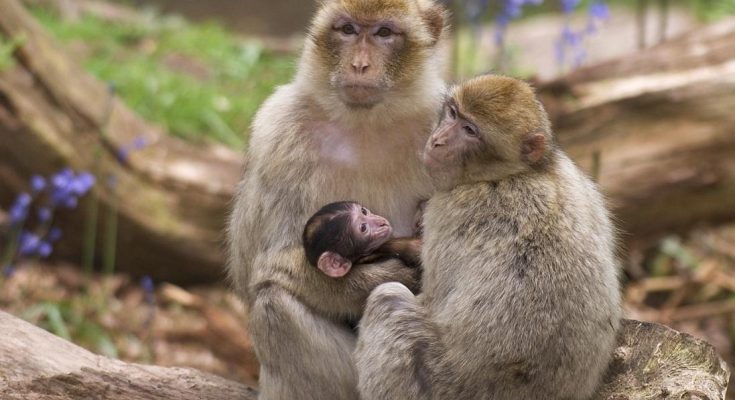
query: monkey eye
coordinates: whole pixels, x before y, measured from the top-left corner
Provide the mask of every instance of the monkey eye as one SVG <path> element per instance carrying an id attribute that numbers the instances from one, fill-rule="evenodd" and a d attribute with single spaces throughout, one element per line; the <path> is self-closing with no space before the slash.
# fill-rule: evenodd
<path id="1" fill-rule="evenodd" d="M 364 223 L 360 225 L 360 232 L 365 233 L 367 232 L 367 225 L 368 224 Z"/>
<path id="2" fill-rule="evenodd" d="M 478 136 L 478 132 L 477 131 L 473 126 L 469 125 L 465 125 L 464 124 L 463 129 L 467 135 L 474 137 L 476 137 Z"/>
<path id="3" fill-rule="evenodd" d="M 456 108 L 453 106 L 449 106 L 449 114 L 452 119 L 456 119 L 458 115 Z"/>
<path id="4" fill-rule="evenodd" d="M 394 33 L 393 32 L 390 28 L 386 27 L 380 27 L 376 33 L 377 36 L 382 37 L 388 37 L 392 35 Z"/>
<path id="5" fill-rule="evenodd" d="M 368 215 L 368 212 L 366 208 L 362 207 L 361 210 L 362 214 L 364 215 Z"/>
<path id="6" fill-rule="evenodd" d="M 341 32 L 347 35 L 352 35 L 357 33 L 356 29 L 354 25 L 348 23 L 348 24 L 343 25 L 341 28 Z"/>

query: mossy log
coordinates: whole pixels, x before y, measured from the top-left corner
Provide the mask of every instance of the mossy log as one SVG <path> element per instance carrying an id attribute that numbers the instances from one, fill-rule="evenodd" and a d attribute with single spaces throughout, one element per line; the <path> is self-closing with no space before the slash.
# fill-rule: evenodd
<path id="1" fill-rule="evenodd" d="M 81 398 L 115 400 L 140 399 L 177 399 L 184 400 L 255 399 L 258 393 L 251 387 L 191 369 L 158 367 L 127 363 L 94 354 L 15 317 L 0 311 L 0 331 L 5 335 L 0 344 L 0 398 L 11 400 L 60 400 Z M 724 400 L 729 376 L 728 367 L 711 346 L 705 342 L 659 325 L 626 320 L 619 338 L 614 360 L 596 400 L 706 399 L 711 400 Z"/>
<path id="2" fill-rule="evenodd" d="M 99 215 L 119 201 L 117 269 L 180 283 L 215 281 L 223 278 L 223 230 L 227 209 L 243 165 L 243 155 L 221 147 L 193 145 L 169 136 L 132 113 L 119 99 L 112 97 L 105 84 L 91 77 L 78 65 L 73 55 L 54 42 L 17 0 L 0 0 L 0 39 L 19 38 L 22 43 L 13 55 L 16 64 L 0 73 L 0 205 L 7 207 L 33 174 L 48 175 L 65 166 L 88 170 L 97 162 L 104 176 L 115 175 L 118 183 L 114 191 L 103 182 L 95 188 L 102 208 Z M 537 84 L 553 119 L 560 144 L 577 162 L 598 178 L 620 225 L 625 240 L 652 237 L 702 224 L 717 223 L 735 219 L 735 63 L 735 19 L 729 19 L 650 49 L 607 63 L 578 70 L 557 81 Z M 59 220 L 67 233 L 56 255 L 79 261 L 84 203 L 78 211 Z M 142 136 L 151 144 L 122 165 L 117 162 L 116 150 Z M 100 218 L 101 235 L 105 220 Z"/>

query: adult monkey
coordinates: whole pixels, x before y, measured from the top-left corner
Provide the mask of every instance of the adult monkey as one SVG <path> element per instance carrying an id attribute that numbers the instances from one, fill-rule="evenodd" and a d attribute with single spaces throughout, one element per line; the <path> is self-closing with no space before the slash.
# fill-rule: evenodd
<path id="1" fill-rule="evenodd" d="M 361 322 L 356 357 L 362 399 L 507 400 L 532 399 L 559 400 L 588 400 L 596 389 L 611 357 L 621 314 L 621 305 L 613 229 L 598 189 L 554 143 L 549 118 L 528 84 L 508 77 L 482 76 L 457 87 L 445 104 L 444 116 L 425 147 L 424 160 L 438 191 L 427 204 L 424 227 L 422 295 L 416 296 L 397 282 L 383 284 L 371 293 Z"/>
<path id="2" fill-rule="evenodd" d="M 248 163 L 238 190 L 228 228 L 229 258 L 228 271 L 235 288 L 249 307 L 249 329 L 260 364 L 260 399 L 358 399 L 356 372 L 351 358 L 357 337 L 344 320 L 360 316 L 369 291 L 383 282 L 396 281 L 414 286 L 417 274 L 395 259 L 381 263 L 356 266 L 342 279 L 331 279 L 308 265 L 299 240 L 305 221 L 324 204 L 352 198 L 392 221 L 396 236 L 411 236 L 418 202 L 429 197 L 433 187 L 420 161 L 420 151 L 436 118 L 445 87 L 441 77 L 443 61 L 437 52 L 444 28 L 444 9 L 428 0 L 333 0 L 323 2 L 312 24 L 294 82 L 278 89 L 259 111 L 254 122 L 247 158 Z"/>

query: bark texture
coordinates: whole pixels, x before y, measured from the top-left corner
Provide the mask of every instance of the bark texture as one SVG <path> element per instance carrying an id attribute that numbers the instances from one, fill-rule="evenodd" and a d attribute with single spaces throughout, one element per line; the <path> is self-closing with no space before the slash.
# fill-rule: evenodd
<path id="1" fill-rule="evenodd" d="M 245 400 L 256 399 L 257 393 L 253 388 L 212 375 L 189 369 L 160 367 L 126 363 L 94 354 L 0 310 L 0 331 L 5 336 L 0 343 L 0 399 L 17 400 L 104 399 L 108 400 L 149 399 L 214 400 L 235 398 Z M 627 320 L 623 325 L 614 359 L 603 385 L 595 400 L 709 399 L 724 400 L 729 376 L 729 368 L 708 343 L 659 325 Z"/>

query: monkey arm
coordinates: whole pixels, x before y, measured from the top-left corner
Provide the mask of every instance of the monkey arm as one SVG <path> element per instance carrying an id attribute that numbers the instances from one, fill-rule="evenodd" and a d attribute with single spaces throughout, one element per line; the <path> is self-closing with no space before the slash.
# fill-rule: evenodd
<path id="1" fill-rule="evenodd" d="M 343 324 L 319 315 L 277 284 L 262 284 L 253 294 L 254 300 L 249 309 L 249 330 L 260 365 L 260 399 L 297 399 L 310 400 L 333 399 L 357 399 L 356 374 L 352 360 L 350 356 L 354 348 L 355 338 L 353 331 Z"/>
<path id="2" fill-rule="evenodd" d="M 414 237 L 407 237 L 403 238 L 395 238 L 389 240 L 378 249 L 375 253 L 387 256 L 396 257 L 400 259 L 409 266 L 416 267 L 421 267 L 421 255 L 422 239 Z"/>
<path id="3" fill-rule="evenodd" d="M 446 376 L 448 371 L 440 366 L 442 356 L 445 351 L 440 338 L 438 329 L 428 318 L 424 308 L 406 287 L 397 283 L 386 283 L 375 289 L 368 299 L 366 309 L 359 326 L 359 336 L 355 356 L 358 373 L 358 386 L 363 400 L 382 399 L 425 399 L 443 389 L 432 387 L 441 376 Z"/>

